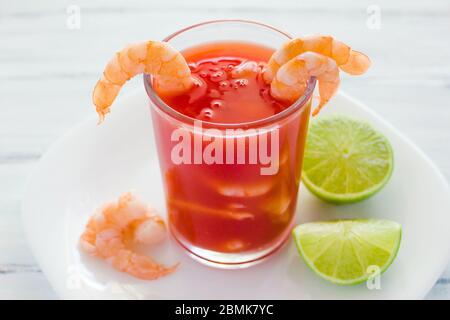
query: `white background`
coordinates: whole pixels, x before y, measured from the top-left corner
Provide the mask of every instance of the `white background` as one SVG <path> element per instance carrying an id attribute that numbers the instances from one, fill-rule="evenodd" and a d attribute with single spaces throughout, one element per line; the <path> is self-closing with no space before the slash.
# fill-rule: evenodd
<path id="1" fill-rule="evenodd" d="M 450 0 L 421 1 L 331 0 L 248 1 L 240 0 L 157 0 L 111 0 L 105 1 L 83 0 L 59 1 L 41 0 L 18 1 L 0 0 L 0 299 L 31 298 L 39 299 L 57 298 L 35 262 L 24 238 L 20 218 L 20 207 L 28 174 L 36 162 L 54 140 L 80 121 L 95 114 L 90 99 L 91 91 L 105 63 L 114 51 L 131 42 L 149 39 L 159 39 L 185 26 L 202 21 L 223 18 L 251 19 L 273 25 L 294 35 L 317 33 L 331 34 L 370 56 L 374 65 L 367 74 L 361 77 L 345 78 L 340 88 L 370 106 L 414 141 L 438 166 L 449 181 L 450 174 Z M 450 267 L 427 296 L 436 299 L 450 299 Z M 73 16 L 78 7 L 81 13 L 79 29 Z M 127 88 L 142 86 L 140 77 L 131 82 Z"/>

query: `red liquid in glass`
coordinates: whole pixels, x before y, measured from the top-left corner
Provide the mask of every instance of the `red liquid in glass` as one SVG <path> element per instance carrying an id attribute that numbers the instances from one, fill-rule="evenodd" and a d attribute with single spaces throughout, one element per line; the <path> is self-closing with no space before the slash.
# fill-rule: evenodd
<path id="1" fill-rule="evenodd" d="M 272 53 L 270 49 L 257 46 L 239 43 L 233 43 L 220 46 L 216 44 L 211 48 L 207 46 L 198 47 L 183 52 L 189 64 L 192 74 L 197 80 L 196 85 L 189 93 L 174 97 L 162 97 L 167 104 L 181 113 L 197 119 L 219 123 L 243 123 L 267 118 L 283 110 L 287 105 L 273 99 L 269 92 L 270 86 L 263 81 L 262 72 L 264 65 Z M 246 75 L 233 75 L 233 70 L 246 62 L 249 67 Z"/>
<path id="2" fill-rule="evenodd" d="M 309 103 L 292 119 L 279 124 L 279 171 L 274 175 L 260 175 L 261 164 L 205 164 L 183 164 L 175 165 L 171 159 L 171 150 L 177 142 L 171 141 L 171 133 L 180 126 L 153 110 L 153 117 L 161 167 L 164 175 L 170 226 L 176 238 L 191 251 L 193 247 L 224 253 L 240 253 L 260 251 L 280 243 L 289 235 L 295 211 L 302 159 L 310 107 Z M 237 42 L 224 42 L 207 44 L 184 50 L 183 54 L 189 64 L 192 73 L 197 79 L 197 84 L 191 91 L 183 95 L 174 97 L 161 97 L 166 104 L 181 113 L 189 117 L 214 123 L 237 124 L 265 119 L 282 111 L 289 106 L 275 100 L 270 96 L 269 87 L 262 79 L 261 71 L 274 50 L 259 45 Z M 249 76 L 233 76 L 233 70 L 242 64 L 250 62 L 257 70 Z M 210 143 L 205 141 L 201 144 L 205 147 Z M 193 139 L 196 134 L 190 133 Z M 248 144 L 246 150 L 248 158 Z"/>

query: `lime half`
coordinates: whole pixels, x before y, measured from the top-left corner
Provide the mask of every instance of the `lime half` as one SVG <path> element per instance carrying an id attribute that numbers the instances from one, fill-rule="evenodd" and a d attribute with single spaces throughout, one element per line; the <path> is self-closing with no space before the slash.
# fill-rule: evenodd
<path id="1" fill-rule="evenodd" d="M 382 188 L 390 178 L 393 167 L 393 152 L 388 140 L 368 123 L 345 116 L 337 115 L 322 117 L 312 122 L 308 135 L 304 159 L 302 179 L 307 188 L 317 196 L 326 201 L 339 204 L 356 202 L 370 197 Z"/>
<path id="2" fill-rule="evenodd" d="M 307 223 L 299 225 L 292 231 L 299 252 L 309 267 L 317 274 L 323 278 L 334 283 L 344 285 L 356 284 L 367 280 L 371 275 L 383 273 L 391 264 L 397 255 L 401 239 L 401 225 L 395 222 L 386 220 L 340 220 L 336 221 Z"/>

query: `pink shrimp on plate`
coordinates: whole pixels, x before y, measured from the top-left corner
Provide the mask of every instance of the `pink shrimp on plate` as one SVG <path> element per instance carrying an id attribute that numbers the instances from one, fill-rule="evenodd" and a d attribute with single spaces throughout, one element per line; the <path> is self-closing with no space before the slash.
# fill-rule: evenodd
<path id="1" fill-rule="evenodd" d="M 88 222 L 84 231 L 80 238 L 80 248 L 85 252 L 91 255 L 105 260 L 111 265 L 118 270 L 129 274 L 135 277 L 146 280 L 153 280 L 171 273 L 175 271 L 179 264 L 170 267 L 166 267 L 156 262 L 151 258 L 147 256 L 139 254 L 132 250 L 133 245 L 139 243 L 150 245 L 154 245 L 162 241 L 166 236 L 166 228 L 164 222 L 156 213 L 156 212 L 138 200 L 132 193 L 127 193 L 119 197 L 118 201 L 107 204 L 93 215 Z"/>
<path id="2" fill-rule="evenodd" d="M 351 75 L 360 75 L 366 72 L 371 63 L 368 57 L 362 53 L 355 51 L 345 44 L 337 40 L 330 36 L 324 36 L 319 35 L 293 39 L 289 41 L 273 54 L 269 61 L 263 76 L 265 81 L 271 84 L 271 95 L 278 100 L 293 102 L 303 95 L 308 81 L 312 76 L 317 78 L 319 85 L 320 102 L 313 112 L 313 115 L 317 115 L 321 109 L 331 98 L 336 92 L 340 82 L 339 73 L 339 69 Z"/>
<path id="3" fill-rule="evenodd" d="M 101 122 L 109 111 L 111 106 L 123 85 L 133 77 L 139 74 L 146 73 L 155 76 L 158 85 L 159 91 L 169 95 L 175 95 L 180 94 L 190 89 L 195 81 L 191 76 L 191 72 L 187 63 L 183 56 L 166 42 L 148 41 L 131 45 L 116 53 L 106 66 L 102 77 L 97 83 L 93 92 L 92 98 Z"/>

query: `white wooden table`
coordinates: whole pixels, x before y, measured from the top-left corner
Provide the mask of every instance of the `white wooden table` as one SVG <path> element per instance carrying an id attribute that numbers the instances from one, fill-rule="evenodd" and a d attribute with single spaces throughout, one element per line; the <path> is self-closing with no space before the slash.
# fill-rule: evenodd
<path id="1" fill-rule="evenodd" d="M 346 78 L 342 85 L 342 89 L 369 105 L 413 140 L 440 168 L 446 177 L 450 180 L 450 2 L 446 0 L 424 1 L 416 0 L 394 1 L 385 0 L 305 1 L 252 1 L 232 0 L 220 1 L 198 0 L 157 0 L 111 0 L 107 1 L 75 0 L 16 1 L 0 0 L 0 244 L 0 299 L 44 299 L 57 297 L 37 265 L 29 249 L 21 227 L 20 208 L 27 177 L 34 165 L 54 140 L 63 134 L 72 126 L 94 113 L 90 100 L 91 90 L 106 61 L 115 50 L 130 42 L 148 39 L 158 39 L 185 26 L 201 21 L 222 18 L 252 19 L 274 25 L 293 34 L 330 33 L 369 54 L 374 63 L 369 73 L 363 77 Z M 435 299 L 450 299 L 450 265 L 427 297 Z M 141 78 L 132 82 L 128 87 L 142 86 Z"/>

